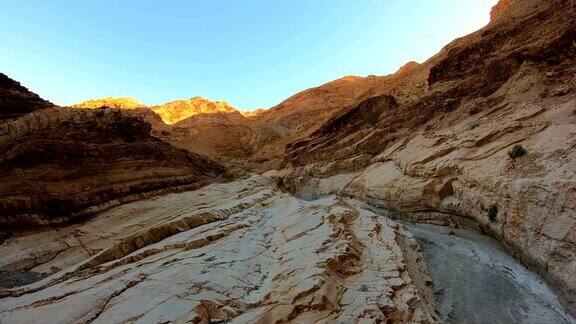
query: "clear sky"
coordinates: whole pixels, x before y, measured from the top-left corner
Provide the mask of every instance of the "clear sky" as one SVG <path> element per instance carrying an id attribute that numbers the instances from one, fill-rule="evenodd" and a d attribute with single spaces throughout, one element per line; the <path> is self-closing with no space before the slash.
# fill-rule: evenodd
<path id="1" fill-rule="evenodd" d="M 273 106 L 296 92 L 347 75 L 383 75 L 391 73 L 410 60 L 422 62 L 437 52 L 450 41 L 478 29 L 488 23 L 490 9 L 498 0 L 96 0 L 0 0 L 0 70 L 50 101 L 62 105 L 72 104 L 86 99 L 110 96 L 130 96 L 150 105 L 172 100 L 200 96 L 215 100 L 225 100 L 243 110 Z"/>

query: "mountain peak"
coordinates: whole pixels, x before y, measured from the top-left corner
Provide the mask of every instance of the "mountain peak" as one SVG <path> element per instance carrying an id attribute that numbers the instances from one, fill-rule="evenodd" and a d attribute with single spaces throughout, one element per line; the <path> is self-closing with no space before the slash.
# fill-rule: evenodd
<path id="1" fill-rule="evenodd" d="M 397 70 L 394 74 L 400 75 L 411 71 L 420 66 L 420 63 L 413 61 L 409 61 Z"/>
<path id="2" fill-rule="evenodd" d="M 266 108 L 259 108 L 251 111 L 247 111 L 239 112 L 245 117 L 256 117 L 258 116 L 267 110 Z"/>
<path id="3" fill-rule="evenodd" d="M 153 106 L 146 106 L 135 99 L 130 97 L 108 97 L 88 100 L 72 105 L 75 108 L 86 108 L 91 109 L 105 107 L 121 109 L 125 109 L 148 108 L 155 112 L 167 124 L 173 124 L 190 117 L 200 114 L 207 114 L 228 113 L 239 114 L 238 110 L 225 101 L 212 101 L 201 96 L 196 96 L 188 99 L 184 99 L 176 100 Z"/>
<path id="4" fill-rule="evenodd" d="M 72 105 L 72 107 L 77 108 L 89 108 L 91 109 L 105 107 L 124 109 L 132 109 L 144 107 L 146 106 L 137 100 L 131 97 L 103 97 L 105 98 L 91 99 Z"/>
<path id="5" fill-rule="evenodd" d="M 212 101 L 203 97 L 198 96 L 188 99 L 171 101 L 157 106 L 150 107 L 153 111 L 159 115 L 166 124 L 173 124 L 198 114 L 211 114 L 226 113 L 239 114 L 238 110 L 225 101 Z"/>

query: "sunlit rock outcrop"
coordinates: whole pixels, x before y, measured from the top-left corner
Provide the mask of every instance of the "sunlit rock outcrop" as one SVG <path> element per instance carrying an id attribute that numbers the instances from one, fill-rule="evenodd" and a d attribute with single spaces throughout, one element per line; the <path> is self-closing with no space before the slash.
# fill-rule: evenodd
<path id="1" fill-rule="evenodd" d="M 132 109 L 144 107 L 146 106 L 135 99 L 130 97 L 105 97 L 107 98 L 93 99 L 87 100 L 83 102 L 72 105 L 72 107 L 77 108 L 89 108 L 91 109 L 107 107 L 109 108 L 128 109 Z"/>
<path id="2" fill-rule="evenodd" d="M 193 116 L 201 114 L 232 113 L 242 115 L 234 107 L 223 101 L 211 101 L 201 97 L 196 97 L 185 100 L 178 100 L 151 107 L 154 112 L 161 116 L 163 121 L 168 124 L 173 124 Z"/>

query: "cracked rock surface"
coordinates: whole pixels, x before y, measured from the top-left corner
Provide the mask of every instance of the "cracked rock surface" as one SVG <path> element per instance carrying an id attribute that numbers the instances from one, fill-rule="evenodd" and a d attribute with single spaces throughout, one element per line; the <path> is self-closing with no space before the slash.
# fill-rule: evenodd
<path id="1" fill-rule="evenodd" d="M 220 320 L 236 323 L 311 322 L 438 322 L 439 316 L 435 304 L 429 276 L 417 240 L 399 224 L 369 211 L 353 200 L 331 197 L 309 202 L 273 189 L 264 177 L 254 177 L 226 184 L 214 184 L 196 191 L 178 193 L 127 204 L 111 209 L 84 223 L 10 238 L 0 246 L 0 268 L 9 271 L 27 271 L 51 274 L 44 279 L 26 286 L 1 290 L 0 323 L 40 322 L 45 323 L 80 322 L 164 322 L 168 321 L 204 323 Z"/>

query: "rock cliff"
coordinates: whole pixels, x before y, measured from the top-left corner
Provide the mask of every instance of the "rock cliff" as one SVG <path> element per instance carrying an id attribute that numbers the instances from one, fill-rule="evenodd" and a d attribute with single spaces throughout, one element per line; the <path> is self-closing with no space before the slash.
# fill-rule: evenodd
<path id="1" fill-rule="evenodd" d="M 53 225 L 92 215 L 99 211 L 132 199 L 145 197 L 157 192 L 195 188 L 225 176 L 225 170 L 220 166 L 201 157 L 176 148 L 150 135 L 151 126 L 140 119 L 113 109 L 81 110 L 66 108 L 54 108 L 38 111 L 0 125 L 0 231 L 10 231 L 16 228 L 33 228 L 39 225 Z"/>
<path id="2" fill-rule="evenodd" d="M 0 73 L 0 123 L 4 121 L 14 119 L 36 110 L 54 107 L 54 105 L 47 101 L 42 99 L 36 94 L 31 92 L 21 85 L 4 74 Z"/>
<path id="3" fill-rule="evenodd" d="M 515 255 L 532 267 L 537 269 L 575 305 L 576 283 L 573 274 L 576 268 L 576 182 L 574 149 L 576 145 L 576 68 L 576 13 L 574 1 L 521 1 L 508 9 L 509 13 L 478 32 L 453 42 L 422 66 L 430 71 L 427 80 L 428 91 L 414 101 L 402 103 L 392 94 L 373 97 L 344 109 L 306 139 L 291 143 L 287 149 L 286 168 L 269 173 L 286 189 L 303 197 L 316 198 L 332 193 L 355 197 L 371 204 L 393 210 L 412 220 L 454 226 L 471 226 L 498 238 Z M 512 159 L 508 153 L 518 143 L 529 153 Z"/>

